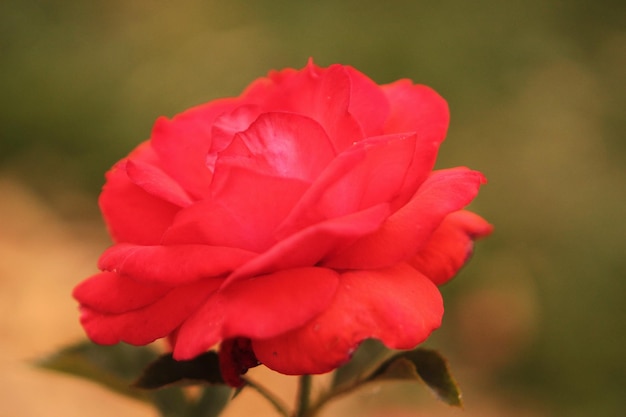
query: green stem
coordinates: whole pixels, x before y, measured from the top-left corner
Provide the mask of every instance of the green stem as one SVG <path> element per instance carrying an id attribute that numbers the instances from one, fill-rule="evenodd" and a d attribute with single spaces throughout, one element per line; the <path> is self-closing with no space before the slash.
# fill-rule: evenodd
<path id="1" fill-rule="evenodd" d="M 302 375 L 299 380 L 299 385 L 295 417 L 301 417 L 308 416 L 311 392 L 312 380 L 312 375 Z"/>
<path id="2" fill-rule="evenodd" d="M 316 415 L 319 411 L 322 408 L 328 403 L 339 397 L 343 396 L 354 391 L 358 389 L 362 386 L 362 381 L 359 380 L 352 383 L 339 388 L 335 388 L 334 390 L 325 392 L 318 398 L 316 402 L 309 407 L 306 413 L 301 416 L 303 417 L 312 417 Z"/>
<path id="3" fill-rule="evenodd" d="M 270 402 L 274 408 L 278 411 L 281 416 L 286 417 L 291 417 L 288 409 L 278 397 L 261 385 L 257 383 L 246 377 L 243 377 L 247 384 L 249 386 L 255 390 L 262 396 Z"/>

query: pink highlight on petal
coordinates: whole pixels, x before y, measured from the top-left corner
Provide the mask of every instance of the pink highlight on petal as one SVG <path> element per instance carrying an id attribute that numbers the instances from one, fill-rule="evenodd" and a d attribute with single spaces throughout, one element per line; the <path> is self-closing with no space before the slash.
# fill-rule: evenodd
<path id="1" fill-rule="evenodd" d="M 260 115 L 246 130 L 237 134 L 235 140 L 239 139 L 240 144 L 235 143 L 236 149 L 227 148 L 219 154 L 217 164 L 237 165 L 250 168 L 263 174 L 281 177 L 298 179 L 309 182 L 313 181 L 335 156 L 333 146 L 322 127 L 312 119 L 297 114 L 272 112 Z"/>
<path id="2" fill-rule="evenodd" d="M 310 63 L 303 71 L 297 71 L 290 69 L 270 73 L 269 77 L 260 79 L 255 82 L 240 97 L 247 102 L 261 106 L 268 112 L 287 112 L 300 114 L 311 118 L 319 123 L 324 129 L 334 145 L 335 151 L 340 151 L 363 138 L 364 134 L 358 122 L 350 112 L 351 98 L 351 85 L 350 76 L 344 66 L 334 65 L 324 69 Z"/>

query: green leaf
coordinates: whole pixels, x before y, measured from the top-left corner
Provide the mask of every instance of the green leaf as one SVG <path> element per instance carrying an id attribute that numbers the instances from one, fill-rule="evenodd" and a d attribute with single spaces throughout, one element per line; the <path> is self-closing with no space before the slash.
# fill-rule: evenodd
<path id="1" fill-rule="evenodd" d="M 183 391 L 180 387 L 168 387 L 157 391 L 146 392 L 152 403 L 159 411 L 162 417 L 179 417 L 182 411 L 189 407 L 189 403 Z"/>
<path id="2" fill-rule="evenodd" d="M 388 364 L 376 374 L 375 378 L 379 380 L 381 379 L 404 380 L 411 380 L 415 381 L 420 379 L 415 366 L 411 361 L 403 357 L 398 357 Z"/>
<path id="3" fill-rule="evenodd" d="M 244 388 L 249 385 L 247 383 L 239 387 L 234 389 L 233 396 L 232 394 L 231 400 L 236 398 L 244 389 Z"/>
<path id="4" fill-rule="evenodd" d="M 230 400 L 231 396 L 232 388 L 225 385 L 212 385 L 204 388 L 198 400 L 188 406 L 187 412 L 185 413 L 185 417 L 218 417 Z"/>
<path id="5" fill-rule="evenodd" d="M 165 354 L 160 357 L 147 366 L 140 378 L 133 384 L 137 387 L 147 389 L 153 389 L 180 382 L 207 382 L 211 384 L 225 384 L 220 371 L 218 356 L 215 351 L 209 351 L 190 360 L 182 361 L 177 361 L 173 359 L 172 354 Z"/>
<path id="6" fill-rule="evenodd" d="M 153 390 L 159 388 L 161 389 L 152 392 L 156 395 L 176 389 L 174 392 L 182 392 L 179 388 L 166 386 L 174 384 L 190 384 L 199 383 L 220 384 L 203 388 L 202 394 L 195 400 L 191 399 L 180 404 L 175 401 L 168 403 L 160 403 L 160 409 L 165 416 L 206 417 L 215 417 L 219 415 L 229 402 L 232 389 L 224 384 L 219 367 L 218 353 L 210 351 L 191 360 L 183 361 L 177 361 L 173 359 L 172 354 L 166 354 L 159 357 L 147 366 L 140 377 L 133 385 L 139 388 Z"/>
<path id="7" fill-rule="evenodd" d="M 104 386 L 116 392 L 129 397 L 151 402 L 152 398 L 144 392 L 131 386 L 132 382 L 145 366 L 157 357 L 157 353 L 146 347 L 135 347 L 124 344 L 120 344 L 113 346 L 102 346 L 89 342 L 82 342 L 65 348 L 58 352 L 36 362 L 39 367 L 81 377 Z"/>
<path id="8" fill-rule="evenodd" d="M 374 366 L 388 350 L 380 341 L 373 339 L 368 339 L 361 343 L 361 344 L 347 364 L 339 368 L 334 372 L 331 389 L 350 383 L 364 375 L 368 370 Z"/>
<path id="9" fill-rule="evenodd" d="M 163 417 L 177 417 L 185 406 L 186 400 L 184 394 L 179 388 L 163 390 L 156 392 L 147 392 L 132 386 L 133 382 L 146 366 L 158 357 L 158 353 L 148 347 L 136 347 L 121 343 L 113 346 L 102 346 L 86 341 L 68 347 L 37 362 L 36 365 L 43 368 L 81 377 L 104 386 L 113 391 L 132 398 L 150 403 L 155 406 Z"/>
<path id="10" fill-rule="evenodd" d="M 461 395 L 459 388 L 449 370 L 446 360 L 437 352 L 433 350 L 419 348 L 412 351 L 399 353 L 388 359 L 371 375 L 367 378 L 366 382 L 383 379 L 410 380 L 422 380 L 435 394 L 439 399 L 448 404 L 454 406 L 462 406 Z"/>

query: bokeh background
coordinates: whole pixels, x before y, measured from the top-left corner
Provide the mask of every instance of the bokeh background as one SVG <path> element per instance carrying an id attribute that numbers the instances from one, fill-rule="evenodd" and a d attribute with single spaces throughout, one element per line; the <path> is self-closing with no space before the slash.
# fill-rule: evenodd
<path id="1" fill-rule="evenodd" d="M 419 388 L 405 383 L 376 386 L 330 406 L 323 416 L 623 416 L 626 381 L 626 282 L 626 130 L 624 112 L 626 101 L 626 3 L 622 1 L 547 0 L 339 1 L 159 1 L 3 0 L 0 9 L 0 417 L 63 416 L 156 416 L 150 408 L 111 394 L 94 384 L 32 368 L 32 360 L 83 338 L 70 292 L 79 280 L 94 272 L 97 256 L 109 243 L 95 203 L 106 169 L 149 135 L 154 119 L 218 97 L 238 95 L 249 82 L 275 68 L 304 66 L 309 57 L 324 66 L 334 63 L 351 64 L 381 84 L 405 77 L 435 87 L 449 102 L 453 121 L 438 161 L 440 167 L 466 165 L 484 172 L 490 181 L 472 207 L 496 225 L 495 235 L 479 243 L 473 260 L 452 283 L 443 288 L 447 309 L 444 325 L 427 344 L 444 352 L 464 391 L 465 411 L 449 410 Z M 243 392 L 227 415 L 273 415 L 254 394 Z M 293 395 L 292 379 L 257 371 L 288 399 Z"/>

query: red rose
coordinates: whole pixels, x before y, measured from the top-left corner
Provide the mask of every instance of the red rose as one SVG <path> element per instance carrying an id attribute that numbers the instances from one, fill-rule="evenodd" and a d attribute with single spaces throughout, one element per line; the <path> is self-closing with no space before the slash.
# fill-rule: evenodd
<path id="1" fill-rule="evenodd" d="M 446 102 L 430 88 L 402 80 L 381 87 L 351 67 L 336 65 L 321 69 L 311 62 L 302 70 L 285 69 L 255 81 L 240 97 L 218 100 L 185 111 L 172 119 L 159 118 L 149 139 L 109 170 L 99 203 L 115 244 L 103 253 L 98 265 L 102 271 L 78 285 L 73 294 L 80 303 L 81 322 L 92 341 L 108 345 L 122 341 L 140 346 L 168 336 L 176 360 L 192 358 L 221 343 L 220 358 L 224 375 L 233 386 L 239 384 L 239 374 L 258 361 L 284 374 L 325 373 L 346 362 L 359 343 L 367 338 L 378 338 L 391 348 L 406 349 L 415 347 L 440 325 L 444 307 L 437 286 L 452 277 L 471 254 L 472 239 L 489 234 L 492 227 L 478 216 L 462 209 L 475 197 L 485 177 L 478 172 L 460 168 L 432 171 L 438 148 L 445 136 L 449 117 Z"/>

